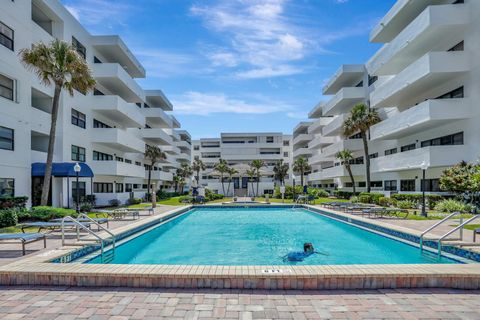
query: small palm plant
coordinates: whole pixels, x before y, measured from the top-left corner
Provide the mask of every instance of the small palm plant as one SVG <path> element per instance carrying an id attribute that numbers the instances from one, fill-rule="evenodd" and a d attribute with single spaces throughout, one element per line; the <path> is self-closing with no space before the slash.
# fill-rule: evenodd
<path id="1" fill-rule="evenodd" d="M 351 164 L 351 162 L 354 158 L 352 152 L 347 149 L 345 150 L 340 151 L 336 154 L 336 158 L 339 159 L 347 171 L 350 177 L 351 182 L 353 187 L 353 193 L 356 194 L 356 190 L 354 177 L 352 173 Z"/>
<path id="2" fill-rule="evenodd" d="M 197 158 L 193 161 L 192 166 L 193 171 L 195 171 L 196 175 L 196 179 L 198 184 L 199 184 L 200 172 L 206 169 L 206 167 L 202 160 Z"/>
<path id="3" fill-rule="evenodd" d="M 183 182 L 183 177 L 182 177 L 177 174 L 175 174 L 173 178 L 174 187 L 175 193 L 178 193 L 178 190 L 179 184 L 180 186 Z"/>
<path id="4" fill-rule="evenodd" d="M 370 181 L 370 163 L 368 142 L 368 138 L 367 134 L 372 126 L 380 122 L 381 120 L 376 110 L 370 109 L 364 104 L 358 104 L 351 110 L 350 115 L 344 122 L 343 127 L 343 134 L 345 137 L 349 137 L 358 132 L 361 134 L 364 148 L 364 155 L 366 171 L 366 176 L 367 192 L 370 192 L 371 188 Z"/>
<path id="5" fill-rule="evenodd" d="M 289 166 L 286 162 L 285 164 L 282 158 L 281 160 L 274 165 L 273 170 L 275 178 L 275 179 L 279 181 L 281 185 L 284 185 L 285 181 L 285 177 L 288 175 L 289 167 Z"/>
<path id="6" fill-rule="evenodd" d="M 183 193 L 183 188 L 187 180 L 193 173 L 193 171 L 191 167 L 188 163 L 182 163 L 180 169 L 177 170 L 177 175 L 181 177 L 182 178 L 180 182 L 179 181 L 180 191 L 181 192 Z"/>
<path id="7" fill-rule="evenodd" d="M 219 159 L 219 162 L 214 165 L 214 169 L 219 173 L 222 187 L 223 195 L 225 195 L 224 178 L 228 171 L 229 167 L 227 161 L 223 159 Z"/>
<path id="8" fill-rule="evenodd" d="M 258 197 L 259 189 L 259 184 L 261 176 L 261 168 L 265 167 L 265 162 L 262 160 L 258 159 L 251 161 L 250 167 L 254 169 L 255 170 L 256 184 L 256 189 L 255 196 Z"/>
<path id="9" fill-rule="evenodd" d="M 56 131 L 56 127 L 59 110 L 59 101 L 62 90 L 65 89 L 73 97 L 74 89 L 85 94 L 93 90 L 96 83 L 86 62 L 76 51 L 71 45 L 66 42 L 56 39 L 49 44 L 39 43 L 34 45 L 30 48 L 25 48 L 20 51 L 20 59 L 26 68 L 34 72 L 43 84 L 47 86 L 54 85 L 54 92 L 51 117 L 51 123 L 46 164 L 41 199 L 41 206 L 47 205 L 50 188 Z"/>
<path id="10" fill-rule="evenodd" d="M 305 157 L 301 156 L 295 160 L 293 167 L 293 171 L 300 174 L 301 180 L 301 184 L 303 188 L 304 185 L 304 176 L 306 173 L 307 172 L 311 170 L 311 166 L 308 164 L 308 160 Z"/>
<path id="11" fill-rule="evenodd" d="M 231 167 L 229 167 L 226 173 L 228 174 L 228 179 L 227 196 L 229 195 L 229 194 L 231 183 L 233 179 L 233 176 L 239 172 L 235 169 Z"/>
<path id="12" fill-rule="evenodd" d="M 253 183 L 254 182 L 254 178 L 256 175 L 256 170 L 253 168 L 249 168 L 251 169 L 246 170 L 246 173 L 249 179 L 249 181 L 251 184 L 252 196 L 255 196 L 255 191 Z"/>
<path id="13" fill-rule="evenodd" d="M 150 198 L 152 201 L 154 194 L 151 193 L 151 173 L 153 168 L 157 162 L 163 159 L 166 159 L 166 155 L 158 146 L 154 146 L 146 145 L 146 150 L 144 154 L 144 157 L 149 161 L 148 172 L 147 194 Z"/>

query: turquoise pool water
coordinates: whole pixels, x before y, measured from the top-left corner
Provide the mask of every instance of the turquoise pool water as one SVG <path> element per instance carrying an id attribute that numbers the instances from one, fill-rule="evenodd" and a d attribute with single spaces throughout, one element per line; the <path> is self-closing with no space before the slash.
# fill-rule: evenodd
<path id="1" fill-rule="evenodd" d="M 118 246 L 115 253 L 114 264 L 186 264 L 209 265 L 307 265 L 368 264 L 411 264 L 434 263 L 456 263 L 446 257 L 439 260 L 434 256 L 421 254 L 418 248 L 361 229 L 303 209 L 279 208 L 211 208 L 205 207 L 194 209 L 176 218 Z M 290 252 L 303 250 L 304 242 L 311 242 L 320 254 L 314 254 L 300 262 L 283 261 L 283 257 Z M 100 257 L 91 259 L 88 263 L 100 263 Z"/>

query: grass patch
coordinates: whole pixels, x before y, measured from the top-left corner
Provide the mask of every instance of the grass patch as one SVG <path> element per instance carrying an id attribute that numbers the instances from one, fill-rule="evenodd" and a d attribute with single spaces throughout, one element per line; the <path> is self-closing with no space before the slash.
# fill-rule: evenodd
<path id="1" fill-rule="evenodd" d="M 0 228 L 0 234 L 5 233 L 22 233 L 22 231 L 19 224 L 16 226 L 7 227 L 3 228 Z M 25 232 L 28 233 L 36 233 L 38 232 L 38 228 L 34 228 L 30 227 L 31 228 L 25 228 Z"/>
<path id="2" fill-rule="evenodd" d="M 480 228 L 480 224 L 472 224 L 464 226 L 464 229 L 472 230 L 473 231 Z M 456 227 L 459 225 L 451 225 L 451 227 Z"/>

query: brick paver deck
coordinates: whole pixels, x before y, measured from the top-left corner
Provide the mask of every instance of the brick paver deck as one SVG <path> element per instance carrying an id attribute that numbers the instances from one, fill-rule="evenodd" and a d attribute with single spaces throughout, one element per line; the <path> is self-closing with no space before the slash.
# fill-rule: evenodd
<path id="1" fill-rule="evenodd" d="M 291 319 L 480 319 L 480 291 L 428 290 L 383 290 L 361 291 L 269 291 L 231 290 L 137 290 L 128 289 L 74 288 L 57 287 L 32 289 L 19 287 L 0 287 L 0 320 L 13 319 L 66 319 L 107 319 L 111 320 L 134 319 Z"/>

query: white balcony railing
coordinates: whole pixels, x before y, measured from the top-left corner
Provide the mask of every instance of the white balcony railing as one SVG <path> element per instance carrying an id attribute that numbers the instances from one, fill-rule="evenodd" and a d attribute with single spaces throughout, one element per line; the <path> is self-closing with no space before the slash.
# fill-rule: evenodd
<path id="1" fill-rule="evenodd" d="M 140 110 L 136 105 L 132 103 L 128 103 L 119 96 L 107 95 L 103 96 L 99 95 L 97 96 L 92 96 L 90 102 L 93 110 L 98 113 L 106 117 L 123 126 L 128 127 L 143 127 L 145 123 L 145 118 L 142 114 Z"/>

